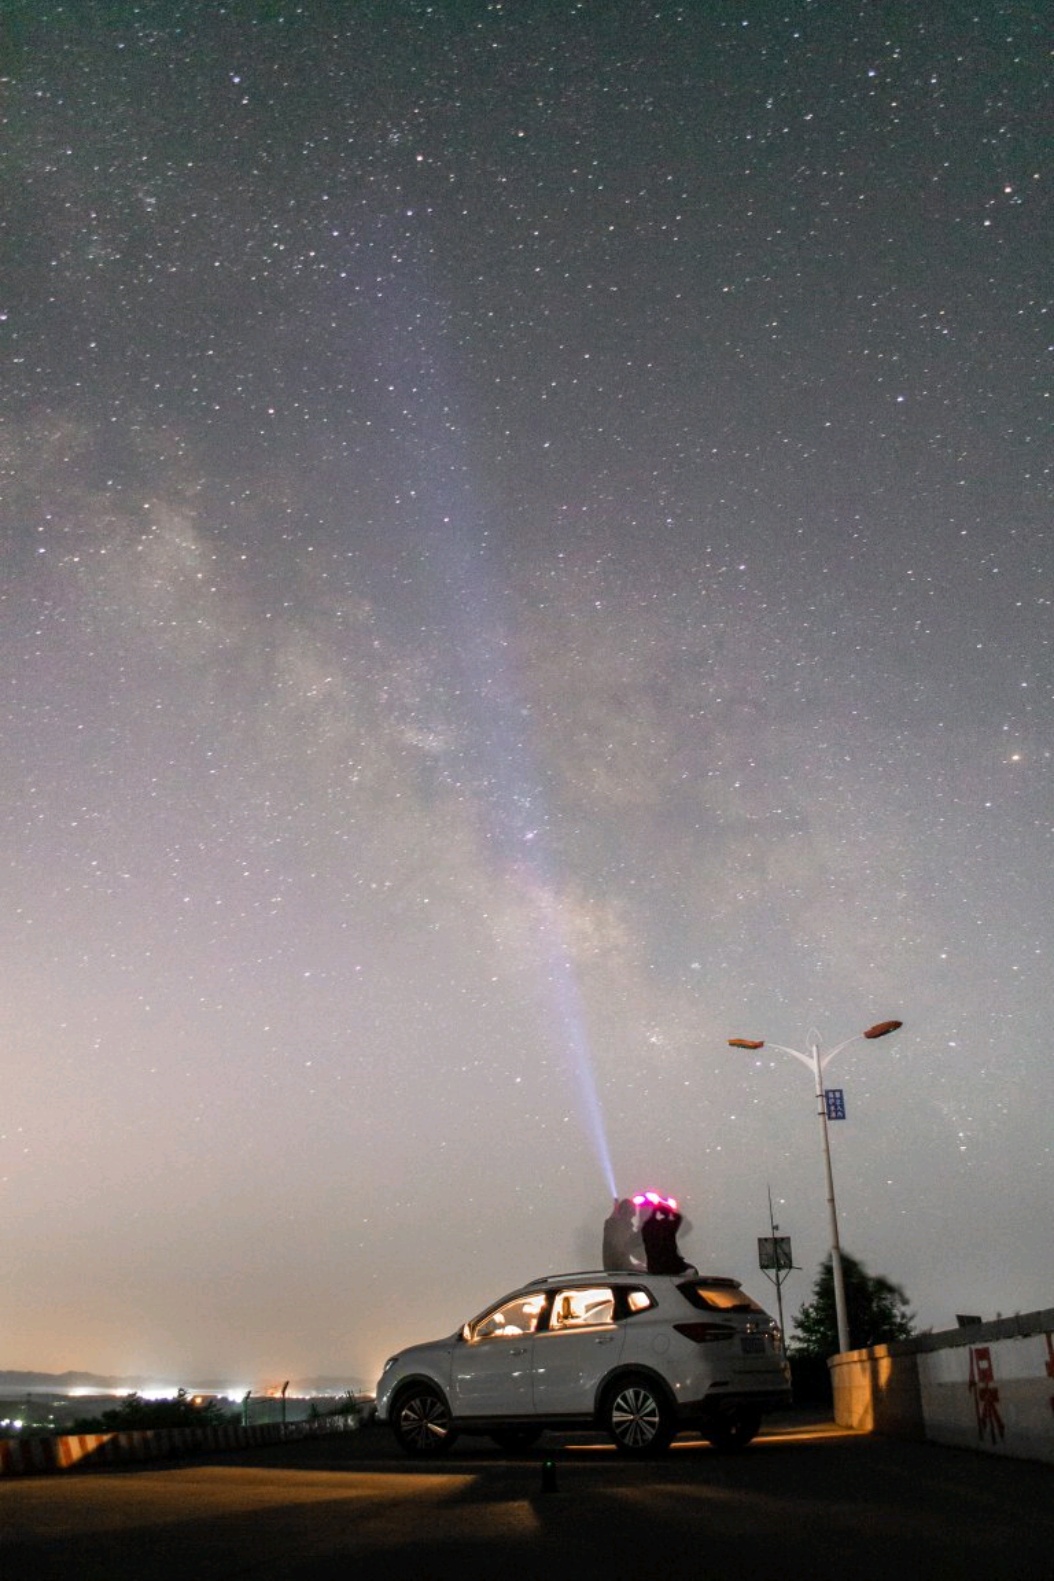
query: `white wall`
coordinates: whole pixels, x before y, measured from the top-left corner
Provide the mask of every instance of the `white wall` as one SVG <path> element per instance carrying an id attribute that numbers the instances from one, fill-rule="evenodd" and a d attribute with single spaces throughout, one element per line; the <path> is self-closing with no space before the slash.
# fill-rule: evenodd
<path id="1" fill-rule="evenodd" d="M 926 1438 L 937 1442 L 1000 1454 L 1054 1462 L 1054 1335 L 1049 1332 L 1003 1338 L 978 1338 L 975 1342 L 919 1353 L 916 1357 Z"/>

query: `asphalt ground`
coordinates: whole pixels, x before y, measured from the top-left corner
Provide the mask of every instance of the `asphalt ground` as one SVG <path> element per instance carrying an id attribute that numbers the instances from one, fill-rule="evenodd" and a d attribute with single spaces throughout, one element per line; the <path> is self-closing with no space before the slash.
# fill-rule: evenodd
<path id="1" fill-rule="evenodd" d="M 384 1429 L 197 1458 L 188 1462 L 8 1480 L 0 1485 L 0 1581 L 165 1581 L 177 1577 L 203 1581 L 370 1581 L 376 1577 L 532 1578 L 715 1577 L 736 1581 L 782 1576 L 825 1581 L 1054 1581 L 1054 1467 L 850 1432 L 825 1419 L 775 1418 L 746 1452 L 723 1456 L 701 1442 L 681 1438 L 661 1461 L 624 1460 L 603 1439 L 552 1437 L 518 1458 L 503 1455 L 480 1440 L 462 1440 L 441 1461 L 407 1462 Z"/>

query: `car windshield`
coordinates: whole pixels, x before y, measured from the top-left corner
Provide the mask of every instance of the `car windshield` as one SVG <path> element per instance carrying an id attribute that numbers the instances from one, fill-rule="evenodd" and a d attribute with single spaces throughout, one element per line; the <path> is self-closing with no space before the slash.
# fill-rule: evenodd
<path id="1" fill-rule="evenodd" d="M 712 1284 L 702 1281 L 690 1281 L 679 1286 L 680 1290 L 693 1306 L 705 1310 L 762 1313 L 764 1309 L 738 1286 Z"/>

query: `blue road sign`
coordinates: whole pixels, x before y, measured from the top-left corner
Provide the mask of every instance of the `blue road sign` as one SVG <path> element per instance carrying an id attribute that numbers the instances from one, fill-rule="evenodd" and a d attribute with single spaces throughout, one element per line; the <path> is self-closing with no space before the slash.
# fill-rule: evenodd
<path id="1" fill-rule="evenodd" d="M 831 1121 L 836 1120 L 845 1120 L 846 1114 L 843 1089 L 826 1089 L 824 1095 L 827 1119 Z"/>

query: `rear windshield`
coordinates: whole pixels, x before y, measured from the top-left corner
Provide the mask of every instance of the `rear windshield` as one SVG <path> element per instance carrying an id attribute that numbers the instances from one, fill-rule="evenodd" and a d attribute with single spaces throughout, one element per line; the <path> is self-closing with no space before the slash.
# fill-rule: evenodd
<path id="1" fill-rule="evenodd" d="M 693 1306 L 703 1310 L 711 1310 L 760 1313 L 764 1310 L 742 1289 L 734 1286 L 714 1285 L 701 1281 L 690 1281 L 680 1285 L 679 1289 Z"/>

